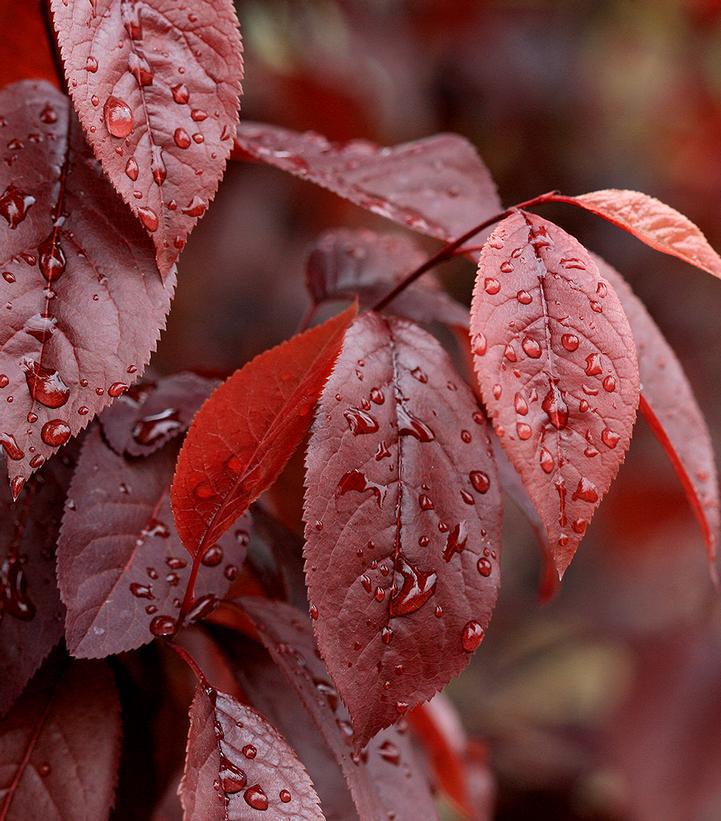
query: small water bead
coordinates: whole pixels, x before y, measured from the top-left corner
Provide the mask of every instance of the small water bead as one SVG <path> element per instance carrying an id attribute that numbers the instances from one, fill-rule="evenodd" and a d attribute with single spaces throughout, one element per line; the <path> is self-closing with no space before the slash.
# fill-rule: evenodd
<path id="1" fill-rule="evenodd" d="M 26 217 L 29 209 L 36 201 L 35 197 L 23 191 L 14 185 L 10 184 L 0 196 L 0 214 L 7 222 L 11 229 L 15 229 Z"/>
<path id="2" fill-rule="evenodd" d="M 148 207 L 138 207 L 137 212 L 139 218 L 148 231 L 152 233 L 156 231 L 159 225 L 159 221 L 157 213 L 152 209 Z"/>
<path id="3" fill-rule="evenodd" d="M 586 358 L 586 364 L 585 373 L 589 376 L 598 375 L 602 372 L 601 357 L 599 353 L 591 353 Z"/>
<path id="4" fill-rule="evenodd" d="M 182 149 L 187 149 L 191 144 L 191 139 L 187 132 L 181 128 L 177 128 L 174 133 L 174 141 L 177 146 Z"/>
<path id="5" fill-rule="evenodd" d="M 195 218 L 202 216 L 205 212 L 207 210 L 208 204 L 205 200 L 200 197 L 195 195 L 185 208 L 182 209 L 182 214 Z"/>
<path id="6" fill-rule="evenodd" d="M 48 762 L 41 764 L 38 768 L 38 772 L 42 777 L 46 777 L 50 774 L 51 770 L 51 766 Z"/>
<path id="7" fill-rule="evenodd" d="M 201 561 L 204 566 L 210 567 L 214 567 L 220 564 L 223 559 L 223 551 L 221 547 L 217 545 L 214 545 L 206 552 Z"/>
<path id="8" fill-rule="evenodd" d="M 434 505 L 432 499 L 426 494 L 421 494 L 419 497 L 419 505 L 421 509 L 425 511 L 433 509 Z"/>
<path id="9" fill-rule="evenodd" d="M 609 393 L 615 391 L 616 385 L 616 381 L 614 377 L 609 375 L 604 378 L 602 382 L 602 385 L 605 391 Z"/>
<path id="10" fill-rule="evenodd" d="M 153 635 L 157 637 L 168 637 L 174 635 L 177 630 L 177 623 L 176 619 L 170 616 L 160 615 L 153 618 L 150 624 L 150 630 Z"/>
<path id="11" fill-rule="evenodd" d="M 518 290 L 516 297 L 518 302 L 524 305 L 528 305 L 532 302 L 532 298 L 531 294 L 524 290 Z"/>
<path id="12" fill-rule="evenodd" d="M 14 461 L 21 461 L 24 457 L 24 452 L 18 445 L 14 436 L 6 432 L 2 432 L 0 435 L 0 445 L 8 458 Z"/>
<path id="13" fill-rule="evenodd" d="M 553 471 L 555 465 L 553 457 L 549 450 L 542 446 L 539 456 L 539 462 L 544 473 L 549 474 Z"/>
<path id="14" fill-rule="evenodd" d="M 311 605 L 310 608 L 310 616 L 312 620 L 317 620 L 318 618 L 318 609 L 315 605 Z"/>
<path id="15" fill-rule="evenodd" d="M 428 382 L 428 376 L 420 367 L 416 367 L 411 371 L 411 375 L 418 381 L 424 384 Z"/>
<path id="16" fill-rule="evenodd" d="M 536 359 L 540 358 L 542 351 L 541 346 L 538 341 L 526 335 L 522 342 L 522 348 L 524 352 L 529 358 Z"/>
<path id="17" fill-rule="evenodd" d="M 516 424 L 516 431 L 519 438 L 524 441 L 530 439 L 532 435 L 532 428 L 528 424 L 520 422 Z"/>
<path id="18" fill-rule="evenodd" d="M 46 461 L 44 456 L 39 454 L 30 459 L 29 463 L 31 468 L 36 469 L 42 466 Z"/>
<path id="19" fill-rule="evenodd" d="M 381 637 L 382 641 L 385 645 L 389 645 L 392 639 L 393 634 L 393 630 L 388 626 L 384 626 L 381 631 Z"/>
<path id="20" fill-rule="evenodd" d="M 497 279 L 493 278 L 484 278 L 484 289 L 487 294 L 492 295 L 497 294 L 500 290 L 500 283 Z"/>
<path id="21" fill-rule="evenodd" d="M 485 634 L 483 627 L 476 620 L 470 620 L 464 627 L 462 633 L 462 647 L 465 652 L 473 652 L 480 646 Z"/>
<path id="22" fill-rule="evenodd" d="M 181 83 L 172 87 L 171 92 L 174 101 L 178 104 L 188 104 L 190 94 L 186 85 Z"/>
<path id="23" fill-rule="evenodd" d="M 61 246 L 56 232 L 54 231 L 40 244 L 39 249 L 38 266 L 41 273 L 47 282 L 51 283 L 56 281 L 61 277 L 65 270 L 66 266 L 66 258 L 63 250 Z"/>
<path id="24" fill-rule="evenodd" d="M 487 340 L 484 334 L 479 332 L 472 337 L 471 342 L 472 353 L 479 356 L 485 355 L 487 351 Z"/>
<path id="25" fill-rule="evenodd" d="M 134 157 L 130 157 L 127 161 L 125 168 L 125 172 L 128 177 L 131 181 L 137 181 L 139 174 L 139 167 L 137 162 Z"/>
<path id="26" fill-rule="evenodd" d="M 128 388 L 127 384 L 120 382 L 114 382 L 108 389 L 108 395 L 114 398 L 121 396 Z"/>
<path id="27" fill-rule="evenodd" d="M 9 284 L 13 284 L 16 280 L 15 276 L 10 272 L 5 270 L 2 274 L 4 280 Z"/>
<path id="28" fill-rule="evenodd" d="M 502 395 L 502 386 L 499 384 L 495 384 L 492 389 L 492 394 L 494 399 L 499 400 Z"/>
<path id="29" fill-rule="evenodd" d="M 110 95 L 105 102 L 103 111 L 106 128 L 112 136 L 120 139 L 124 139 L 132 132 L 134 125 L 133 114 L 128 104 L 124 100 Z"/>
<path id="30" fill-rule="evenodd" d="M 477 569 L 480 575 L 487 577 L 491 575 L 492 571 L 492 565 L 488 558 L 484 557 L 480 557 L 477 563 Z"/>
<path id="31" fill-rule="evenodd" d="M 54 419 L 45 423 L 41 430 L 41 438 L 44 443 L 53 447 L 59 447 L 65 443 L 69 438 L 71 433 L 71 428 L 64 420 L 58 419 Z"/>
<path id="32" fill-rule="evenodd" d="M 518 361 L 517 355 L 512 343 L 508 343 L 505 347 L 504 352 L 504 357 L 509 361 L 514 363 Z"/>
<path id="33" fill-rule="evenodd" d="M 608 428 L 604 428 L 601 434 L 601 439 L 604 445 L 612 449 L 616 447 L 620 439 L 620 435 L 612 430 Z"/>
<path id="34" fill-rule="evenodd" d="M 264 811 L 268 809 L 269 803 L 268 799 L 265 793 L 259 785 L 255 784 L 247 789 L 244 794 L 244 798 L 247 804 L 255 810 Z"/>
<path id="35" fill-rule="evenodd" d="M 469 478 L 473 487 L 478 493 L 483 494 L 487 493 L 490 488 L 490 480 L 487 474 L 482 471 L 471 471 L 469 474 Z"/>
<path id="36" fill-rule="evenodd" d="M 376 419 L 371 414 L 356 407 L 350 407 L 343 413 L 351 432 L 355 435 L 369 434 L 378 431 L 379 425 Z"/>
<path id="37" fill-rule="evenodd" d="M 155 597 L 150 586 L 137 583 L 131 583 L 129 587 L 131 594 L 137 598 L 151 599 Z"/>
<path id="38" fill-rule="evenodd" d="M 588 522 L 583 519 L 576 519 L 572 524 L 572 528 L 577 534 L 582 535 L 584 534 L 587 527 Z"/>
<path id="39" fill-rule="evenodd" d="M 580 477 L 577 487 L 573 494 L 572 499 L 585 501 L 591 503 L 597 502 L 599 497 L 597 489 L 593 482 L 584 477 Z"/>
<path id="40" fill-rule="evenodd" d="M 255 746 L 251 744 L 247 744 L 242 748 L 242 752 L 245 757 L 249 759 L 254 759 L 257 754 L 257 750 Z"/>
<path id="41" fill-rule="evenodd" d="M 583 399 L 579 401 L 579 412 L 581 413 L 585 413 L 589 410 L 590 406 L 587 400 Z"/>
<path id="42" fill-rule="evenodd" d="M 472 440 L 472 436 L 469 431 L 465 430 L 461 430 L 461 438 L 463 442 L 467 444 L 471 442 Z"/>
<path id="43" fill-rule="evenodd" d="M 96 73 L 98 69 L 98 62 L 96 58 L 91 55 L 87 57 L 86 62 L 85 69 L 90 73 Z"/>

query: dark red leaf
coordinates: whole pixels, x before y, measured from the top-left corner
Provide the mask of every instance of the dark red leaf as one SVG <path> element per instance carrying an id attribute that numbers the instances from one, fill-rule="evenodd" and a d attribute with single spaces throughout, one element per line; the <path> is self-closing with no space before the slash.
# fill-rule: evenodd
<path id="1" fill-rule="evenodd" d="M 3 46 L 0 50 L 0 86 L 5 86 L 22 79 L 44 79 L 57 86 L 58 82 L 43 17 L 42 0 L 25 0 L 21 3 L 4 1 L 0 6 L 0 29 L 3 33 Z"/>
<path id="2" fill-rule="evenodd" d="M 621 275 L 601 259 L 594 255 L 594 259 L 602 275 L 615 289 L 623 306 L 635 338 L 642 387 L 640 409 L 671 461 L 698 519 L 705 540 L 712 576 L 716 577 L 715 560 L 720 521 L 717 475 L 713 448 L 707 425 L 683 369 L 674 352 L 644 306 Z"/>
<path id="3" fill-rule="evenodd" d="M 189 574 L 189 562 L 173 524 L 169 495 L 177 450 L 173 445 L 142 460 L 127 461 L 107 447 L 97 428 L 88 434 L 68 496 L 73 501 L 66 511 L 58 544 L 58 577 L 63 600 L 67 608 L 66 641 L 71 654 L 81 657 L 99 657 L 135 648 L 159 636 L 171 634 Z M 196 594 L 211 606 L 209 596 L 222 596 L 244 560 L 248 537 L 246 521 L 232 534 L 228 534 L 207 555 L 198 577 Z"/>
<path id="4" fill-rule="evenodd" d="M 0 301 L 7 307 L 0 337 L 0 417 L 0 440 L 8 457 L 8 470 L 16 496 L 30 473 L 125 389 L 145 367 L 166 319 L 175 283 L 174 274 L 162 284 L 155 265 L 152 244 L 115 194 L 91 155 L 66 97 L 47 84 L 25 81 L 0 92 L 0 109 L 5 120 L 0 181 L 0 240 L 2 247 Z"/>
<path id="5" fill-rule="evenodd" d="M 362 821 L 373 821 L 393 814 L 397 818 L 433 819 L 436 815 L 426 778 L 415 762 L 411 742 L 406 733 L 394 728 L 386 729 L 360 753 L 354 752 L 351 743 L 348 715 L 316 651 L 311 625 L 307 617 L 292 607 L 283 603 L 247 598 L 241 603 L 250 616 L 266 648 L 284 673 L 289 684 L 294 688 L 341 768 Z"/>
<path id="6" fill-rule="evenodd" d="M 213 0 L 187 5 L 160 0 L 146 0 L 141 4 L 129 4 L 121 0 L 95 0 L 81 3 L 50 0 L 71 97 L 89 141 L 110 180 L 154 240 L 158 265 L 164 276 L 171 269 L 190 232 L 213 199 L 230 153 L 237 123 L 243 68 L 237 19 L 231 0 Z"/>
<path id="7" fill-rule="evenodd" d="M 340 357 L 323 392 L 307 454 L 306 497 L 306 574 L 320 651 L 352 717 L 359 746 L 377 731 L 399 719 L 405 710 L 430 697 L 462 669 L 484 636 L 499 587 L 500 493 L 484 419 L 470 390 L 457 376 L 447 355 L 433 337 L 406 320 L 365 314 L 350 328 Z"/>
<path id="8" fill-rule="evenodd" d="M 213 393 L 195 417 L 181 450 L 172 489 L 172 502 L 177 528 L 191 556 L 201 557 L 225 531 L 274 480 L 306 433 L 312 420 L 312 410 L 340 349 L 345 331 L 357 312 L 354 305 L 322 325 L 300 334 L 255 358 L 234 374 Z"/>
<path id="9" fill-rule="evenodd" d="M 186 821 L 216 821 L 257 819 L 259 811 L 269 811 L 269 818 L 284 818 L 314 821 L 324 819 L 315 790 L 302 764 L 285 740 L 259 713 L 220 691 L 198 686 L 191 708 L 185 771 L 179 788 Z"/>
<path id="10" fill-rule="evenodd" d="M 517 212 L 498 225 L 481 252 L 471 314 L 471 342 L 481 391 L 496 431 L 521 478 L 545 526 L 559 578 L 567 568 L 593 514 L 614 479 L 629 444 L 639 398 L 639 373 L 632 333 L 615 291 L 600 275 L 588 252 L 573 238 L 553 224 L 534 215 Z"/>
<path id="11" fill-rule="evenodd" d="M 118 454 L 126 453 L 132 456 L 146 456 L 160 448 L 171 439 L 186 431 L 194 415 L 218 382 L 189 373 L 179 373 L 162 379 L 157 383 L 144 383 L 131 388 L 103 413 L 101 422 L 106 440 Z"/>
<path id="12" fill-rule="evenodd" d="M 454 134 L 442 134 L 384 149 L 365 140 L 335 145 L 316 133 L 300 133 L 260 123 L 244 122 L 239 126 L 236 142 L 237 151 L 326 188 L 362 207 L 417 231 L 446 240 L 453 239 L 502 209 L 495 186 L 486 167 L 473 146 L 466 139 Z"/>
<path id="13" fill-rule="evenodd" d="M 721 258 L 712 248 L 699 228 L 681 213 L 653 197 L 639 192 L 628 190 L 609 189 L 592 192 L 578 196 L 550 195 L 548 201 L 563 202 L 578 206 L 599 216 L 628 232 L 656 250 L 676 257 L 721 279 Z"/>
<path id="14" fill-rule="evenodd" d="M 65 821 L 69 819 L 106 819 L 112 806 L 120 753 L 121 731 L 120 708 L 112 674 L 105 664 L 83 662 L 70 664 L 64 671 L 42 670 L 8 716 L 0 724 L 0 817 L 5 821 L 25 821 L 42 818 L 46 821 Z"/>
<path id="15" fill-rule="evenodd" d="M 403 277 L 421 265 L 427 257 L 417 245 L 407 238 L 399 235 L 381 234 L 366 230 L 337 229 L 323 233 L 312 249 L 306 265 L 306 283 L 315 305 L 330 301 L 358 298 L 362 307 L 371 307 L 390 291 Z M 467 328 L 468 310 L 443 292 L 433 277 L 424 276 L 393 300 L 392 308 L 393 312 L 422 323 L 437 321 Z"/>
<path id="16" fill-rule="evenodd" d="M 55 458 L 31 480 L 21 501 L 17 506 L 13 504 L 8 486 L 0 484 L 0 508 L 4 525 L 0 530 L 0 716 L 7 711 L 45 658 L 62 637 L 63 610 L 55 578 L 55 549 L 67 490 L 75 463 L 74 448 L 66 448 L 62 455 Z"/>

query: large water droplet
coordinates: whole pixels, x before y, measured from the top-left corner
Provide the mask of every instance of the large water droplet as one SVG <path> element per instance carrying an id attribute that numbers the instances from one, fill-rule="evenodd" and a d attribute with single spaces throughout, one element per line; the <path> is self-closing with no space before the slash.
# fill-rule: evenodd
<path id="1" fill-rule="evenodd" d="M 103 111 L 106 128 L 112 136 L 122 139 L 126 137 L 132 132 L 134 123 L 132 111 L 127 103 L 123 100 L 113 96 L 109 96 L 105 102 Z"/>
<path id="2" fill-rule="evenodd" d="M 264 811 L 268 809 L 269 802 L 265 793 L 259 785 L 255 784 L 247 789 L 244 794 L 244 798 L 247 804 L 254 809 Z"/>
<path id="3" fill-rule="evenodd" d="M 483 628 L 479 622 L 471 620 L 464 626 L 462 634 L 462 647 L 465 652 L 472 652 L 478 648 L 484 638 L 485 632 Z"/>
<path id="4" fill-rule="evenodd" d="M 53 447 L 59 447 L 65 443 L 69 438 L 72 430 L 65 420 L 57 419 L 53 419 L 45 423 L 41 430 L 41 438 L 44 443 Z"/>
<path id="5" fill-rule="evenodd" d="M 378 506 L 381 507 L 385 497 L 386 489 L 384 486 L 368 480 L 364 473 L 356 469 L 354 469 L 343 475 L 338 484 L 335 495 L 338 497 L 352 491 L 362 492 L 371 491 L 375 496 Z"/>
<path id="6" fill-rule="evenodd" d="M 400 403 L 397 407 L 398 427 L 400 435 L 409 435 L 413 436 L 421 442 L 427 443 L 434 440 L 435 436 L 431 428 L 424 422 L 412 414 Z"/>
<path id="7" fill-rule="evenodd" d="M 379 427 L 377 420 L 371 414 L 356 407 L 350 407 L 343 413 L 349 428 L 354 435 L 369 434 L 377 431 Z"/>
<path id="8" fill-rule="evenodd" d="M 0 432 L 0 445 L 9 459 L 16 461 L 21 461 L 24 457 L 24 452 L 18 445 L 14 436 L 6 432 Z"/>
<path id="9" fill-rule="evenodd" d="M 437 573 L 430 571 L 422 571 L 408 562 L 403 555 L 399 554 L 395 568 L 394 583 L 395 591 L 391 596 L 389 610 L 391 617 L 407 615 L 418 611 L 434 593 L 437 581 Z"/>
<path id="10" fill-rule="evenodd" d="M 29 209 L 36 201 L 35 197 L 23 191 L 14 185 L 10 184 L 0 196 L 0 214 L 7 222 L 11 229 L 15 229 L 25 218 Z"/>
<path id="11" fill-rule="evenodd" d="M 567 405 L 563 397 L 563 394 L 554 383 L 542 401 L 542 408 L 546 414 L 552 426 L 558 430 L 567 427 L 569 414 Z"/>
<path id="12" fill-rule="evenodd" d="M 70 394 L 70 390 L 57 371 L 42 366 L 37 361 L 26 359 L 22 364 L 25 374 L 27 385 L 32 399 L 49 408 L 58 408 L 66 404 Z"/>
<path id="13" fill-rule="evenodd" d="M 577 487 L 572 496 L 572 500 L 582 500 L 591 503 L 597 502 L 599 497 L 597 489 L 593 482 L 584 477 L 580 477 Z"/>

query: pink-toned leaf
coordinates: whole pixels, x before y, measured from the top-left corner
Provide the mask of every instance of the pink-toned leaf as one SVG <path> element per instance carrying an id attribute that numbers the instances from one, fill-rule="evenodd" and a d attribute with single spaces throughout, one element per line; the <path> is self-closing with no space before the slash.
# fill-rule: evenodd
<path id="1" fill-rule="evenodd" d="M 309 428 L 317 399 L 341 347 L 345 330 L 356 315 L 354 304 L 344 312 L 258 356 L 235 373 L 213 393 L 196 415 L 180 452 L 171 495 L 177 529 L 191 556 L 202 557 L 224 532 L 275 479 Z"/>
<path id="2" fill-rule="evenodd" d="M 425 774 L 418 768 L 407 732 L 392 728 L 386 729 L 360 753 L 354 752 L 351 744 L 349 717 L 316 651 L 312 628 L 308 617 L 289 605 L 247 597 L 241 604 L 251 618 L 266 648 L 285 675 L 288 683 L 294 688 L 341 768 L 350 790 L 361 821 L 371 821 L 394 813 L 396 818 L 433 819 L 436 815 Z"/>
<path id="3" fill-rule="evenodd" d="M 0 338 L 0 439 L 8 457 L 8 470 L 16 496 L 32 471 L 124 390 L 145 367 L 165 321 L 174 289 L 174 274 L 162 283 L 156 267 L 152 244 L 115 194 L 89 151 L 67 98 L 48 84 L 26 81 L 0 91 L 0 110 L 4 121 L 0 169 L 0 240 L 2 246 L 0 300 L 6 307 Z"/>
<path id="4" fill-rule="evenodd" d="M 148 382 L 133 386 L 102 414 L 101 422 L 105 438 L 116 453 L 134 456 L 146 456 L 160 448 L 171 439 L 186 431 L 194 415 L 210 393 L 218 384 L 217 380 L 207 379 L 188 372 L 184 372 L 160 379 L 158 383 Z"/>
<path id="5" fill-rule="evenodd" d="M 361 307 L 371 307 L 390 291 L 403 277 L 421 265 L 427 257 L 416 244 L 404 236 L 377 233 L 367 230 L 337 229 L 323 233 L 310 251 L 306 267 L 306 284 L 315 305 L 325 302 L 358 298 Z M 392 308 L 393 312 L 418 322 L 427 323 L 435 321 L 467 328 L 468 310 L 443 292 L 434 277 L 424 276 L 393 300 Z"/>
<path id="6" fill-rule="evenodd" d="M 603 260 L 594 255 L 594 259 L 602 276 L 614 287 L 622 304 L 635 338 L 641 382 L 640 410 L 669 457 L 698 520 L 705 540 L 712 576 L 716 577 L 715 560 L 720 524 L 720 515 L 717 473 L 712 443 L 706 423 L 681 364 L 644 306 L 621 275 Z"/>
<path id="7" fill-rule="evenodd" d="M 76 459 L 72 445 L 45 466 L 41 473 L 32 478 L 20 503 L 13 505 L 9 487 L 3 483 L 0 487 L 0 507 L 3 526 L 0 531 L 0 716 L 7 711 L 45 658 L 62 637 L 63 610 L 55 578 L 55 548 L 67 491 Z"/>
<path id="8" fill-rule="evenodd" d="M 71 654 L 81 657 L 99 657 L 132 649 L 172 631 L 191 568 L 174 526 L 169 499 L 177 448 L 171 445 L 144 459 L 128 461 L 106 446 L 97 427 L 88 434 L 68 496 L 74 502 L 66 508 L 58 545 L 58 576 L 62 598 L 67 608 L 65 637 Z M 229 533 L 206 555 L 197 580 L 196 596 L 210 602 L 207 597 L 223 595 L 245 557 L 248 522 L 243 522 L 234 534 Z"/>
<path id="9" fill-rule="evenodd" d="M 609 189 L 596 191 L 577 196 L 549 195 L 548 201 L 562 202 L 578 206 L 603 218 L 633 235 L 656 250 L 676 257 L 721 279 L 721 258 L 710 245 L 699 228 L 681 213 L 653 197 L 639 192 L 629 190 Z"/>
<path id="10" fill-rule="evenodd" d="M 307 453 L 305 514 L 306 528 L 306 575 L 320 652 L 351 715 L 359 746 L 380 729 L 398 720 L 405 710 L 429 698 L 465 667 L 472 651 L 480 644 L 489 621 L 499 586 L 500 493 L 484 419 L 470 390 L 455 373 L 449 358 L 433 337 L 406 320 L 365 313 L 349 330 L 342 352 L 322 395 Z"/>
<path id="11" fill-rule="evenodd" d="M 64 670 L 48 669 L 41 671 L 7 717 L 0 724 L 0 817 L 5 821 L 27 821 L 38 817 L 48 821 L 65 821 L 71 819 L 100 821 L 107 818 L 112 807 L 120 752 L 121 731 L 120 708 L 111 670 L 102 663 L 81 662 L 66 665 Z"/>
<path id="12" fill-rule="evenodd" d="M 185 770 L 179 789 L 186 821 L 241 821 L 258 819 L 260 811 L 267 811 L 269 818 L 314 821 L 325 818 L 307 772 L 283 737 L 257 712 L 223 692 L 198 686 L 191 708 Z"/>
<path id="13" fill-rule="evenodd" d="M 365 140 L 335 145 L 316 133 L 300 133 L 261 123 L 244 122 L 237 128 L 236 149 L 239 156 L 249 156 L 319 185 L 364 208 L 420 232 L 445 240 L 453 239 L 502 209 L 495 186 L 488 170 L 472 145 L 456 134 L 442 134 L 384 149 Z"/>
<path id="14" fill-rule="evenodd" d="M 596 509 L 616 475 L 629 444 L 639 398 L 639 375 L 633 336 L 615 291 L 602 277 L 587 251 L 573 238 L 553 224 L 534 215 L 516 212 L 498 225 L 481 252 L 471 314 L 471 341 L 479 384 L 493 425 L 545 526 L 559 578 L 567 568 Z"/>
<path id="15" fill-rule="evenodd" d="M 232 0 L 213 0 L 187 5 L 168 0 L 146 0 L 141 4 L 115 0 L 69 3 L 64 0 L 51 0 L 54 22 L 72 100 L 89 141 L 110 180 L 154 240 L 158 265 L 164 276 L 170 270 L 188 236 L 213 199 L 232 147 L 232 137 L 237 124 L 243 68 L 238 24 Z"/>

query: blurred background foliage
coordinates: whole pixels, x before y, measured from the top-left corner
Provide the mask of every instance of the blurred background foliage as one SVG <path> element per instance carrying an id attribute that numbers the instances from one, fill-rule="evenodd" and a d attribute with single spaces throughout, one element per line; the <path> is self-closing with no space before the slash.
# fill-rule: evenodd
<path id="1" fill-rule="evenodd" d="M 468 2 L 464 0 L 240 0 L 238 8 L 245 40 L 246 74 L 242 116 L 301 130 L 312 129 L 338 141 L 361 137 L 389 145 L 443 131 L 457 131 L 475 144 L 496 179 L 504 203 L 513 203 L 553 188 L 571 194 L 607 187 L 635 188 L 659 197 L 688 215 L 721 248 L 721 1 L 712 0 L 597 0 Z M 716 821 L 721 818 L 721 625 L 717 596 L 708 579 L 701 536 L 671 467 L 643 422 L 639 420 L 632 448 L 554 602 L 537 604 L 538 553 L 531 530 L 511 503 L 507 505 L 501 598 L 487 639 L 467 671 L 448 688 L 469 732 L 486 743 L 497 786 L 497 819 L 639 819 L 652 821 Z M 154 365 L 163 372 L 191 368 L 222 375 L 293 332 L 307 306 L 302 273 L 307 247 L 323 228 L 364 225 L 389 232 L 400 230 L 322 191 L 267 167 L 237 162 L 230 167 L 214 206 L 193 235 L 181 262 L 178 295 Z M 718 454 L 721 443 L 721 283 L 676 261 L 653 252 L 604 223 L 560 205 L 543 210 L 625 274 L 677 351 L 708 419 Z M 440 272 L 451 293 L 467 301 L 474 273 L 470 265 L 458 262 Z M 298 478 L 289 474 L 279 487 L 288 487 Z"/>

